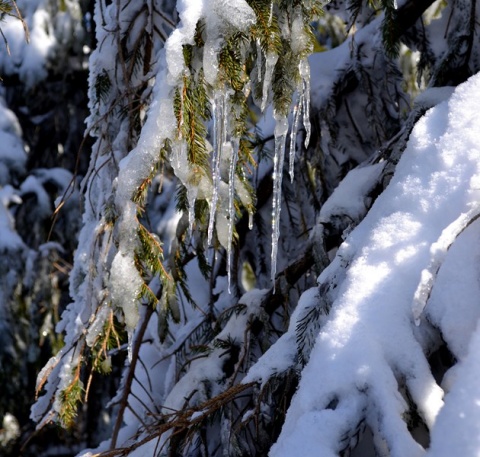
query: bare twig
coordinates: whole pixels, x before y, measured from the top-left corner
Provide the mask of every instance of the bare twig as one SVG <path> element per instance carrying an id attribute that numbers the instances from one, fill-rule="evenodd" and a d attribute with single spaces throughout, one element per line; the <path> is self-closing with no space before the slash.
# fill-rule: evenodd
<path id="1" fill-rule="evenodd" d="M 134 378 L 134 374 L 139 355 L 140 349 L 144 335 L 151 317 L 154 311 L 153 307 L 149 306 L 148 305 L 140 327 L 138 330 L 132 349 L 132 358 L 128 370 L 122 395 L 120 401 L 120 405 L 113 431 L 110 445 L 111 449 L 115 448 L 121 426 L 123 422 L 123 416 L 128 404 L 128 400 L 131 390 L 131 386 Z"/>

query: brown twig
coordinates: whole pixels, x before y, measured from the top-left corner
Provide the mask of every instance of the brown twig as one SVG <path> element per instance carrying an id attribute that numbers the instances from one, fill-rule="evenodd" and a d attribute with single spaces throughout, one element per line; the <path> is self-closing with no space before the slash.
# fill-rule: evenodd
<path id="1" fill-rule="evenodd" d="M 144 335 L 151 317 L 154 311 L 153 307 L 147 305 L 147 308 L 143 320 L 139 329 L 138 330 L 132 349 L 132 358 L 128 370 L 122 395 L 119 403 L 120 405 L 113 431 L 110 445 L 111 449 L 115 448 L 119 433 L 123 420 L 123 416 L 128 404 L 128 398 L 130 394 L 132 382 L 134 378 L 134 374 L 139 355 L 140 349 Z"/>

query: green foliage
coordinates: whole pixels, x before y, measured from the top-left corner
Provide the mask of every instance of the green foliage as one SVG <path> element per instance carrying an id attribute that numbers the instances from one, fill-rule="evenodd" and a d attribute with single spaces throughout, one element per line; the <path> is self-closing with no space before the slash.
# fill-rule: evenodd
<path id="1" fill-rule="evenodd" d="M 295 57 L 287 46 L 285 46 L 283 51 L 280 55 L 275 70 L 273 85 L 273 102 L 276 110 L 284 116 L 287 116 L 290 110 L 292 100 L 292 96 L 296 88 L 296 83 L 299 77 L 298 66 Z"/>
<path id="2" fill-rule="evenodd" d="M 59 420 L 63 427 L 69 429 L 73 428 L 78 412 L 78 406 L 83 401 L 84 391 L 83 384 L 79 378 L 78 367 L 74 373 L 74 378 L 70 384 L 61 392 L 59 398 L 60 398 L 61 406 L 59 413 Z"/>
<path id="3" fill-rule="evenodd" d="M 11 12 L 13 8 L 11 1 L 7 0 L 0 0 L 0 20 L 3 20 L 4 16 L 11 13 Z"/>
<path id="4" fill-rule="evenodd" d="M 395 58 L 399 56 L 400 42 L 400 35 L 396 19 L 396 12 L 394 0 L 382 0 L 381 2 L 384 13 L 384 19 L 382 25 L 382 32 L 383 44 L 385 48 L 386 54 L 388 57 Z"/>
<path id="5" fill-rule="evenodd" d="M 92 371 L 104 374 L 109 374 L 112 368 L 110 351 L 113 349 L 120 349 L 121 345 L 126 341 L 126 335 L 122 325 L 121 326 L 114 314 L 113 309 L 111 309 L 103 326 L 103 330 L 98 335 L 91 349 L 92 367 Z"/>
<path id="6" fill-rule="evenodd" d="M 194 77 L 188 76 L 183 76 L 183 86 L 176 89 L 174 100 L 174 108 L 177 121 L 179 137 L 187 142 L 188 150 L 188 160 L 200 173 L 209 171 L 208 154 L 206 143 L 207 131 L 205 123 L 210 117 L 210 109 L 206 86 L 202 69 Z"/>
<path id="7" fill-rule="evenodd" d="M 139 224 L 138 234 L 139 240 L 139 246 L 136 252 L 136 259 L 137 267 L 144 275 L 159 276 L 162 280 L 167 281 L 171 279 L 168 273 L 165 269 L 162 263 L 163 255 L 163 251 L 160 240 L 146 229 L 142 224 Z"/>
<path id="8" fill-rule="evenodd" d="M 97 75 L 94 84 L 94 92 L 97 105 L 100 101 L 106 104 L 107 98 L 110 92 L 111 86 L 112 88 L 112 83 L 108 74 L 105 69 Z"/>
<path id="9" fill-rule="evenodd" d="M 281 32 L 279 27 L 277 15 L 272 15 L 271 10 L 272 3 L 271 0 L 252 0 L 248 2 L 256 14 L 257 19 L 256 24 L 251 29 L 251 33 L 252 41 L 259 40 L 263 53 L 273 53 L 278 54 L 282 51 L 281 38 Z"/>
<path id="10" fill-rule="evenodd" d="M 227 84 L 237 93 L 243 90 L 246 82 L 248 81 L 248 77 L 245 71 L 245 65 L 242 56 L 242 52 L 248 45 L 248 36 L 242 32 L 236 32 L 227 39 L 219 54 L 220 81 Z"/>

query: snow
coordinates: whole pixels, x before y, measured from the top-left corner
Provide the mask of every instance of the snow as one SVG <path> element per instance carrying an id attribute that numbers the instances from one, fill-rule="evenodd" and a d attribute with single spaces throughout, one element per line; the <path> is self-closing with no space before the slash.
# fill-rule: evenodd
<path id="1" fill-rule="evenodd" d="M 385 163 L 371 165 L 362 167 L 358 167 L 350 171 L 337 187 L 329 198 L 322 207 L 320 212 L 319 221 L 323 223 L 333 223 L 346 214 L 350 217 L 352 223 L 358 223 L 364 216 L 371 202 L 366 200 L 365 196 L 369 194 L 377 183 Z"/>
<path id="2" fill-rule="evenodd" d="M 476 240 L 478 236 L 478 222 L 468 227 L 452 246 L 440 269 L 425 312 L 432 324 L 442 329 L 443 336 L 450 350 L 458 360 L 463 360 L 467 355 L 470 342 L 470 337 L 475 331 L 480 315 L 480 310 L 477 305 L 477 298 L 480 294 L 480 283 L 478 282 L 479 270 L 477 263 L 480 256 L 480 249 Z"/>
<path id="3" fill-rule="evenodd" d="M 21 0 L 16 2 L 21 11 L 28 30 L 27 34 L 21 21 L 15 15 L 2 17 L 2 32 L 8 44 L 9 53 L 2 51 L 0 55 L 0 73 L 10 75 L 17 74 L 27 87 L 33 87 L 47 77 L 49 68 L 60 47 L 67 47 L 67 38 L 75 34 L 75 38 L 80 42 L 79 35 L 82 29 L 80 25 L 82 20 L 80 7 L 76 1 L 63 1 L 65 12 L 59 12 L 53 21 L 52 6 L 47 0 Z"/>
<path id="4" fill-rule="evenodd" d="M 318 296 L 318 288 L 311 288 L 303 293 L 300 298 L 298 305 L 291 318 L 288 331 L 279 338 L 276 342 L 256 363 L 249 371 L 242 381 L 243 383 L 256 382 L 260 382 L 263 386 L 272 375 L 284 372 L 290 368 L 294 363 L 297 354 L 295 330 L 298 319 L 298 313 L 303 309 L 309 306 L 317 300 Z"/>
<path id="5" fill-rule="evenodd" d="M 414 103 L 416 107 L 421 107 L 430 108 L 443 101 L 447 100 L 453 93 L 455 88 L 450 86 L 446 86 L 442 87 L 432 87 L 427 89 L 422 92 L 415 98 Z"/>
<path id="6" fill-rule="evenodd" d="M 432 433 L 432 445 L 426 455 L 430 457 L 441 457 L 454 456 L 471 457 L 478 456 L 480 451 L 480 390 L 479 386 L 480 366 L 480 332 L 478 325 L 472 334 L 468 355 L 460 364 L 456 371 L 456 381 L 445 399 L 446 404 L 440 413 Z"/>
<path id="7" fill-rule="evenodd" d="M 455 241 L 458 236 L 473 222 L 478 219 L 480 212 L 480 208 L 476 207 L 466 213 L 462 213 L 457 219 L 444 229 L 437 242 L 433 243 L 430 249 L 431 257 L 429 265 L 421 273 L 421 279 L 414 295 L 413 312 L 416 324 L 420 324 L 420 317 L 426 305 L 435 282 L 436 276 L 444 260 L 449 249 Z"/>
<path id="8" fill-rule="evenodd" d="M 167 414 L 181 410 L 185 407 L 187 397 L 190 405 L 204 401 L 219 392 L 209 392 L 207 397 L 205 390 L 207 385 L 213 390 L 216 385 L 214 380 L 221 384 L 225 379 L 223 368 L 225 350 L 214 343 L 210 349 L 203 357 L 195 357 L 189 365 L 188 371 L 175 385 L 163 403 L 163 412 Z M 233 315 L 220 333 L 216 336 L 215 341 L 233 341 L 241 348 L 246 336 L 245 331 L 247 322 L 259 313 L 261 302 L 268 290 L 254 290 L 246 293 L 240 300 L 238 304 L 246 305 L 243 309 Z"/>
<path id="9" fill-rule="evenodd" d="M 222 36 L 226 26 L 243 31 L 255 23 L 255 14 L 245 0 L 237 0 L 233 3 L 225 0 L 181 0 L 176 3 L 181 23 L 169 37 L 165 45 L 167 64 L 171 83 L 177 81 L 185 70 L 183 56 L 183 44 L 194 44 L 194 36 L 197 24 L 203 17 L 207 26 L 207 41 L 205 45 L 204 61 L 205 77 L 208 83 L 214 85 L 216 81 L 218 69 L 218 54 Z"/>
<path id="10" fill-rule="evenodd" d="M 319 284 L 328 284 L 336 277 L 340 284 L 330 293 L 333 300 L 331 313 L 322 324 L 308 363 L 303 370 L 299 387 L 293 399 L 281 435 L 269 454 L 276 457 L 297 454 L 323 456 L 337 455 L 342 435 L 364 418 L 378 439 L 384 439 L 392 456 L 422 456 L 424 451 L 408 431 L 402 416 L 408 406 L 399 392 L 399 384 L 404 384 L 423 419 L 432 432 L 432 446 L 428 456 L 479 455 L 480 393 L 478 388 L 480 332 L 477 328 L 479 314 L 474 302 L 479 293 L 477 261 L 479 257 L 477 242 L 479 226 L 475 221 L 464 231 L 469 222 L 478 212 L 480 187 L 480 122 L 477 114 L 480 89 L 480 75 L 476 75 L 455 90 L 452 96 L 427 112 L 415 127 L 389 186 L 377 200 L 364 219 L 348 236 L 331 265 L 319 276 Z M 450 390 L 444 400 L 444 392 L 434 379 L 424 354 L 430 335 L 424 313 L 439 327 L 443 337 L 462 361 L 455 376 L 446 376 Z M 379 165 L 352 171 L 324 206 L 322 214 L 326 220 L 340 208 L 356 214 L 364 211 L 364 202 L 347 200 L 374 181 L 383 167 Z M 251 370 L 246 380 L 266 380 L 279 367 L 286 370 L 283 350 L 286 341 L 294 338 L 298 316 L 306 306 L 311 306 L 316 297 L 308 290 L 309 298 L 301 299 L 288 332 L 269 350 Z M 423 271 L 433 264 L 439 272 L 425 309 L 412 308 Z M 444 91 L 435 95 L 438 102 L 446 96 Z M 420 319 L 420 326 L 416 328 L 415 319 Z M 339 403 L 331 407 L 332 399 Z"/>
<path id="11" fill-rule="evenodd" d="M 17 439 L 20 435 L 20 427 L 18 422 L 16 418 L 12 414 L 6 413 L 3 418 L 2 423 L 2 427 L 0 431 L 0 443 L 2 447 L 7 448 L 8 443 Z"/>
<path id="12" fill-rule="evenodd" d="M 26 154 L 21 139 L 22 131 L 18 120 L 13 112 L 7 108 L 5 102 L 0 92 L 0 185 L 4 185 L 11 182 L 11 175 L 16 173 L 21 174 L 24 170 L 26 159 Z"/>
<path id="13" fill-rule="evenodd" d="M 0 231 L 1 235 L 0 240 L 0 250 L 10 250 L 13 252 L 17 250 L 21 251 L 24 247 L 24 244 L 21 238 L 15 230 L 14 218 L 8 209 L 11 204 L 17 204 L 21 203 L 21 199 L 16 193 L 12 186 L 8 185 L 0 189 Z"/>

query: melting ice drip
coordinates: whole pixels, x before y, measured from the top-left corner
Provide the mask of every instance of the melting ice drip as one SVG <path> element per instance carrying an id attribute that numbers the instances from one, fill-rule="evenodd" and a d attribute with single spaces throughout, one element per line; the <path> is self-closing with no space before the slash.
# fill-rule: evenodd
<path id="1" fill-rule="evenodd" d="M 232 142 L 228 141 L 228 133 L 229 117 L 228 113 L 229 93 L 224 90 L 215 91 L 213 103 L 213 135 L 212 174 L 213 187 L 208 228 L 208 244 L 211 244 L 216 217 L 221 179 L 221 169 L 222 157 L 230 154 L 230 163 L 228 175 L 228 208 L 227 221 L 228 227 L 227 262 L 228 288 L 230 292 L 232 264 L 232 253 L 233 235 L 235 220 L 235 177 L 238 158 L 238 140 Z M 271 281 L 275 282 L 280 231 L 280 218 L 282 199 L 282 182 L 286 142 L 289 126 L 288 118 L 274 113 L 276 123 L 274 132 L 275 144 L 273 175 L 272 220 L 271 273 Z M 293 121 L 290 136 L 289 165 L 289 172 L 292 183 L 294 176 L 294 165 L 296 149 L 296 141 L 301 117 L 305 128 L 305 148 L 309 144 L 311 133 L 310 115 L 309 111 L 310 101 L 310 71 L 308 62 L 306 58 L 299 63 L 301 81 L 297 89 L 297 101 L 293 109 Z M 269 53 L 265 57 L 265 68 L 261 109 L 265 110 L 274 70 L 278 57 Z"/>

